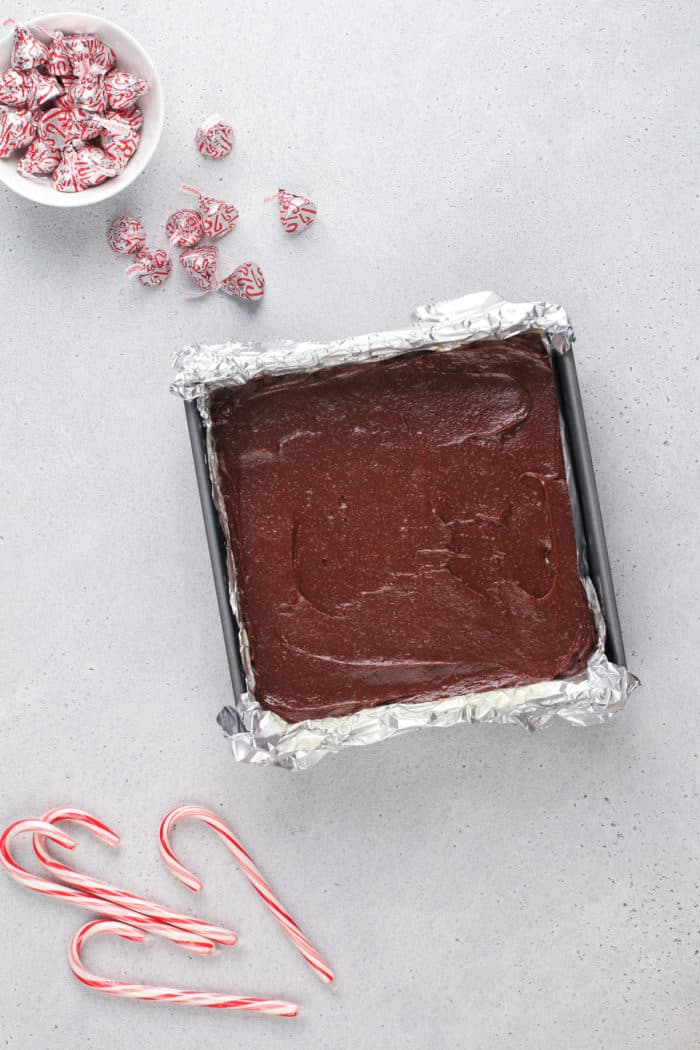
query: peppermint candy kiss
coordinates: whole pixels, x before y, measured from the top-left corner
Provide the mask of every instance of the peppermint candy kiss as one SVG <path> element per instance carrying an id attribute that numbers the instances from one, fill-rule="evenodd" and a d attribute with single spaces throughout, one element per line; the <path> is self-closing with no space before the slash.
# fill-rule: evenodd
<path id="1" fill-rule="evenodd" d="M 100 119 L 99 122 L 104 129 L 101 136 L 101 145 L 107 156 L 118 165 L 119 170 L 123 170 L 138 148 L 140 137 L 138 131 L 126 123 L 118 120 L 110 120 Z"/>
<path id="2" fill-rule="evenodd" d="M 29 71 L 47 63 L 48 59 L 48 48 L 25 28 L 21 26 L 16 26 L 10 63 L 12 68 L 24 71 Z"/>
<path id="3" fill-rule="evenodd" d="M 315 220 L 317 213 L 317 207 L 311 200 L 304 196 L 294 194 L 280 187 L 278 194 L 280 221 L 285 232 L 289 234 L 300 232 L 309 227 Z"/>
<path id="4" fill-rule="evenodd" d="M 216 267 L 218 255 L 218 249 L 213 245 L 204 245 L 196 247 L 188 248 L 181 252 L 179 257 L 181 265 L 195 281 L 203 292 L 209 292 L 217 288 Z"/>
<path id="5" fill-rule="evenodd" d="M 55 78 L 45 76 L 36 70 L 31 70 L 26 72 L 15 69 L 9 69 L 0 74 L 0 105 L 13 106 L 36 106 L 43 105 L 62 94 L 64 90 Z"/>
<path id="6" fill-rule="evenodd" d="M 114 222 L 108 230 L 107 239 L 112 250 L 120 254 L 133 254 L 141 250 L 145 244 L 145 230 L 140 221 L 131 217 L 122 217 Z"/>
<path id="7" fill-rule="evenodd" d="M 200 153 L 214 159 L 220 159 L 230 153 L 233 147 L 234 135 L 232 126 L 226 122 L 217 114 L 213 114 L 204 121 L 197 130 L 195 136 L 195 144 Z"/>
<path id="8" fill-rule="evenodd" d="M 72 75 L 72 64 L 63 33 L 58 31 L 53 34 L 52 43 L 48 49 L 46 65 L 46 69 L 49 74 L 55 77 L 64 78 Z"/>
<path id="9" fill-rule="evenodd" d="M 15 151 L 28 145 L 35 139 L 37 132 L 37 120 L 36 113 L 28 108 L 20 110 L 6 110 L 0 111 L 0 158 L 8 157 Z"/>
<path id="10" fill-rule="evenodd" d="M 239 215 L 238 210 L 233 204 L 219 200 L 203 193 L 194 187 L 184 184 L 180 187 L 183 191 L 197 196 L 199 200 L 198 210 L 202 223 L 204 235 L 212 239 L 216 239 L 228 233 L 234 228 Z"/>
<path id="11" fill-rule="evenodd" d="M 166 282 L 170 275 L 172 267 L 170 255 L 164 249 L 143 249 L 138 252 L 136 257 L 137 261 L 125 271 L 128 276 L 136 276 L 141 283 L 147 286 L 160 286 Z"/>
<path id="12" fill-rule="evenodd" d="M 170 242 L 173 246 L 181 248 L 192 247 L 198 244 L 204 235 L 202 221 L 198 212 L 190 209 L 180 209 L 172 214 L 166 223 L 165 232 Z"/>
<path id="13" fill-rule="evenodd" d="M 40 138 L 50 143 L 55 150 L 63 151 L 73 143 L 86 138 L 86 121 L 76 109 L 57 106 L 46 111 L 38 119 L 38 134 Z"/>
<path id="14" fill-rule="evenodd" d="M 265 279 L 261 269 L 256 263 L 248 261 L 240 265 L 227 277 L 221 282 L 219 287 L 228 294 L 244 300 L 253 302 L 261 300 L 264 294 Z"/>
<path id="15" fill-rule="evenodd" d="M 128 109 L 149 89 L 148 82 L 132 73 L 123 71 L 111 71 L 104 79 L 107 103 L 111 109 L 117 110 Z"/>
<path id="16" fill-rule="evenodd" d="M 17 168 L 19 173 L 27 177 L 42 176 L 52 174 L 58 166 L 61 158 L 60 152 L 54 148 L 50 142 L 37 138 L 30 145 L 18 162 Z"/>
<path id="17" fill-rule="evenodd" d="M 98 185 L 117 174 L 119 169 L 115 164 L 99 147 L 91 146 L 87 146 L 77 149 L 66 149 L 59 164 L 53 174 L 52 179 L 55 188 L 61 192 L 78 192 Z"/>

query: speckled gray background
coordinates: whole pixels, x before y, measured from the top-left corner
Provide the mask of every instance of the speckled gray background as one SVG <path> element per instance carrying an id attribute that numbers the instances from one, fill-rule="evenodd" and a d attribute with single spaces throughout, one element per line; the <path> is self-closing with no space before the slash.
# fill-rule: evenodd
<path id="1" fill-rule="evenodd" d="M 226 815 L 338 971 L 337 988 L 325 990 L 302 964 L 213 836 L 195 826 L 178 831 L 177 849 L 205 878 L 200 912 L 235 925 L 241 944 L 205 962 L 166 946 L 94 945 L 86 958 L 99 972 L 187 986 L 298 997 L 303 1014 L 294 1022 L 110 1001 L 77 985 L 67 970 L 66 945 L 80 914 L 0 881 L 3 921 L 0 961 L 0 1046 L 23 1050 L 195 1047 L 524 1050 L 689 1050 L 700 1038 L 700 814 L 698 810 L 698 415 L 696 126 L 698 93 L 696 4 L 684 2 L 423 2 L 148 4 L 115 0 L 98 8 L 138 36 L 164 77 L 168 124 L 151 169 L 118 202 L 81 212 L 55 213 L 0 192 L 2 369 L 0 555 L 2 561 L 0 822 L 66 802 L 89 807 L 124 834 L 119 853 L 80 841 L 85 866 L 183 907 L 194 903 L 158 861 L 155 835 L 161 814 L 177 801 L 200 800 Z M 244 337 L 326 337 L 402 324 L 415 303 L 486 287 L 522 300 L 545 297 L 567 305 L 576 324 L 580 372 L 630 663 L 645 684 L 613 727 L 583 731 L 561 726 L 537 735 L 496 727 L 429 732 L 331 759 L 303 776 L 235 766 L 214 719 L 230 688 L 181 404 L 167 394 L 170 352 L 186 341 Z M 103 238 L 107 220 L 122 211 L 138 213 L 157 237 L 185 179 L 235 199 L 243 217 L 221 251 L 231 265 L 252 256 L 265 267 L 269 294 L 254 316 L 229 299 L 187 300 L 182 274 L 158 292 L 127 282 Z M 319 203 L 320 221 L 298 241 L 285 241 L 266 197 L 280 185 L 307 193 Z M 234 155 L 218 166 L 199 159 L 190 142 L 198 118 L 219 108 L 238 129 Z M 18 1 L 17 17 L 41 13 Z"/>

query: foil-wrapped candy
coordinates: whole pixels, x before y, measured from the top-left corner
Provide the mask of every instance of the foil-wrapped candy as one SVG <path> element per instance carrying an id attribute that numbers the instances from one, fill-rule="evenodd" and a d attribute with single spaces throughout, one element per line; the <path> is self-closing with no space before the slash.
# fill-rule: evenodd
<path id="1" fill-rule="evenodd" d="M 0 111 L 0 158 L 6 158 L 18 150 L 27 146 L 35 139 L 37 132 L 37 112 L 32 109 L 9 109 Z"/>
<path id="2" fill-rule="evenodd" d="M 10 61 L 11 67 L 23 71 L 28 71 L 47 64 L 48 58 L 48 47 L 24 27 L 17 25 L 14 31 L 14 38 Z"/>
<path id="3" fill-rule="evenodd" d="M 217 239 L 234 229 L 239 216 L 238 210 L 233 204 L 220 200 L 202 192 L 193 186 L 182 184 L 181 189 L 185 192 L 195 195 L 198 199 L 198 210 L 202 223 L 204 235 L 212 239 Z"/>
<path id="4" fill-rule="evenodd" d="M 49 141 L 39 138 L 35 138 L 18 161 L 17 169 L 20 174 L 28 178 L 50 175 L 56 170 L 61 159 L 61 153 Z"/>
<path id="5" fill-rule="evenodd" d="M 262 270 L 256 263 L 249 261 L 240 265 L 229 275 L 221 281 L 219 286 L 221 290 L 230 295 L 251 302 L 259 302 L 264 294 L 265 280 Z"/>
<path id="6" fill-rule="evenodd" d="M 152 249 L 144 248 L 137 253 L 135 263 L 126 270 L 127 276 L 136 276 L 143 285 L 157 287 L 163 285 L 168 279 L 171 273 L 172 265 L 169 253 L 162 249 Z"/>
<path id="7" fill-rule="evenodd" d="M 194 247 L 202 240 L 204 233 L 201 217 L 198 212 L 190 209 L 180 209 L 171 214 L 166 223 L 165 231 L 171 245 L 181 248 Z"/>
<path id="8" fill-rule="evenodd" d="M 187 248 L 180 253 L 179 258 L 182 267 L 193 279 L 197 284 L 202 292 L 210 292 L 218 287 L 216 275 L 216 270 L 218 255 L 218 248 L 213 245 L 199 245 L 201 246 Z"/>
<path id="9" fill-rule="evenodd" d="M 200 153 L 210 158 L 221 159 L 230 153 L 233 147 L 234 135 L 233 127 L 217 114 L 213 114 L 204 120 L 195 133 L 195 144 Z"/>
<path id="10" fill-rule="evenodd" d="M 107 239 L 112 250 L 120 254 L 134 254 L 144 248 L 146 238 L 144 227 L 140 221 L 132 217 L 125 216 L 118 219 L 110 226 L 107 235 Z"/>
<path id="11" fill-rule="evenodd" d="M 278 200 L 280 221 L 285 232 L 289 234 L 301 232 L 309 227 L 314 221 L 317 215 L 317 207 L 311 200 L 304 196 L 292 193 L 284 189 L 278 189 Z"/>
<path id="12" fill-rule="evenodd" d="M 84 146 L 80 148 L 68 148 L 64 150 L 61 159 L 52 176 L 53 186 L 60 192 L 78 192 L 101 184 L 118 173 L 118 167 L 106 155 L 103 150 L 95 146 Z"/>

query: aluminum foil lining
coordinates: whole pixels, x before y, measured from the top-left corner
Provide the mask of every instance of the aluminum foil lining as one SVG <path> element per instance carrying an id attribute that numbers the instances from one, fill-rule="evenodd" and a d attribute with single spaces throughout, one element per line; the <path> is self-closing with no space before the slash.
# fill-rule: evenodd
<path id="1" fill-rule="evenodd" d="M 422 727 L 447 727 L 465 722 L 516 724 L 532 729 L 541 728 L 557 718 L 582 727 L 608 722 L 639 682 L 626 668 L 612 663 L 605 654 L 605 623 L 593 583 L 587 575 L 583 532 L 564 433 L 564 449 L 579 549 L 580 570 L 597 629 L 598 642 L 585 670 L 572 677 L 415 703 L 394 703 L 344 716 L 289 723 L 256 702 L 254 674 L 245 630 L 239 627 L 239 644 L 247 689 L 240 698 L 220 712 L 217 721 L 231 741 L 236 760 L 297 770 L 309 769 L 325 756 L 346 748 L 375 743 Z M 210 427 L 207 393 L 221 387 L 241 385 L 261 376 L 307 373 L 344 364 L 385 360 L 415 350 L 446 350 L 455 344 L 491 338 L 500 339 L 530 331 L 538 332 L 552 353 L 565 353 L 573 344 L 574 334 L 564 309 L 545 302 L 512 304 L 491 291 L 419 307 L 413 312 L 416 322 L 411 328 L 332 341 L 326 344 L 305 342 L 241 343 L 188 346 L 173 357 L 177 373 L 171 389 L 186 400 L 196 399 L 206 428 L 213 497 L 226 538 L 231 605 L 238 621 L 237 586 Z"/>
<path id="2" fill-rule="evenodd" d="M 325 344 L 287 341 L 269 342 L 229 342 L 224 344 L 188 346 L 174 355 L 173 364 L 178 372 L 170 390 L 187 400 L 201 398 L 210 390 L 221 386 L 240 385 L 263 375 L 282 375 L 311 372 L 336 365 L 385 360 L 415 350 L 448 348 L 452 345 L 488 338 L 505 338 L 530 331 L 538 331 L 553 352 L 563 353 L 571 347 L 574 337 L 565 309 L 548 303 L 509 303 L 491 291 L 464 296 L 460 299 L 418 307 L 414 312 L 416 323 L 409 328 L 336 340 Z"/>

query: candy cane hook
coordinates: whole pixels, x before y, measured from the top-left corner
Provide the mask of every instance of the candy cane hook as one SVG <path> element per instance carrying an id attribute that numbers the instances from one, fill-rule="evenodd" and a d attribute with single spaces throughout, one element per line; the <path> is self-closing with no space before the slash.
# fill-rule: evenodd
<path id="1" fill-rule="evenodd" d="M 295 1017 L 299 1011 L 296 1004 L 280 1000 L 271 1000 L 249 997 L 235 997 L 223 994 L 199 992 L 120 982 L 95 976 L 84 965 L 81 958 L 81 948 L 86 940 L 99 934 L 113 934 L 130 941 L 141 942 L 145 939 L 143 932 L 118 922 L 99 920 L 94 920 L 81 928 L 72 938 L 69 948 L 69 962 L 74 975 L 85 985 L 110 995 L 126 998 L 203 1007 L 213 1009 L 227 1009 L 268 1014 L 285 1017 Z"/>
<path id="2" fill-rule="evenodd" d="M 156 933 L 180 945 L 188 950 L 202 954 L 210 954 L 214 947 L 210 941 L 155 920 L 115 903 L 111 903 L 61 884 L 49 881 L 22 868 L 12 855 L 9 848 L 11 843 L 22 834 L 40 834 L 61 847 L 72 850 L 77 843 L 51 824 L 35 819 L 17 820 L 7 827 L 0 838 L 0 862 L 10 876 L 22 885 L 36 892 L 59 899 L 108 918 L 121 920 L 145 931 Z"/>
<path id="3" fill-rule="evenodd" d="M 163 906 L 120 889 L 106 882 L 94 879 L 75 870 L 57 860 L 48 850 L 44 835 L 34 834 L 34 849 L 37 856 L 50 873 L 63 882 L 103 899 L 144 914 L 156 921 L 173 926 L 217 944 L 234 945 L 238 936 L 232 931 L 171 910 Z M 99 839 L 113 847 L 119 844 L 119 836 L 106 825 L 87 812 L 67 807 L 61 807 L 48 811 L 41 819 L 52 825 L 65 821 L 77 822 L 86 828 Z"/>
<path id="4" fill-rule="evenodd" d="M 334 980 L 334 973 L 304 935 L 276 897 L 249 855 L 226 824 L 212 812 L 198 806 L 186 805 L 173 810 L 164 817 L 159 831 L 160 851 L 165 863 L 178 879 L 195 892 L 199 892 L 202 887 L 201 881 L 177 860 L 170 845 L 169 838 L 175 824 L 184 818 L 194 818 L 203 821 L 219 835 L 246 875 L 255 890 L 268 906 L 288 937 L 297 949 L 324 982 L 329 983 Z"/>

